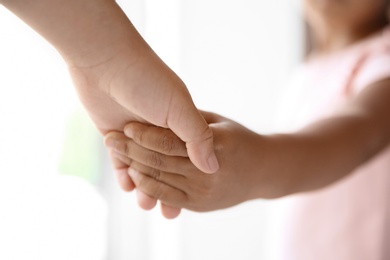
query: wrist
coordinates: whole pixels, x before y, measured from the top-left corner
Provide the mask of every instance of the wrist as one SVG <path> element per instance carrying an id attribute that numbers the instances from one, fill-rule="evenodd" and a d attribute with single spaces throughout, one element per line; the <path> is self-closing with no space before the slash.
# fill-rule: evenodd
<path id="1" fill-rule="evenodd" d="M 290 160 L 294 160 L 288 150 L 288 147 L 294 147 L 294 139 L 292 135 L 284 134 L 274 134 L 276 135 L 259 136 L 257 143 L 258 151 L 257 150 L 256 162 L 257 166 L 255 171 L 256 179 L 255 181 L 256 185 L 254 193 L 256 198 L 267 199 L 274 199 L 283 197 L 294 193 L 297 178 L 294 178 L 293 174 L 294 170 L 289 162 Z"/>

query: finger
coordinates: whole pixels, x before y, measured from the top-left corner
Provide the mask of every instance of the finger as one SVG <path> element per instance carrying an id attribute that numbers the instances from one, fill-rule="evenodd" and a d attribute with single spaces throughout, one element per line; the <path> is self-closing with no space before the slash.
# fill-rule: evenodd
<path id="1" fill-rule="evenodd" d="M 188 102 L 182 102 L 182 100 L 172 100 L 168 113 L 167 122 L 168 127 L 182 140 L 186 143 L 187 152 L 194 165 L 202 171 L 206 173 L 215 173 L 219 168 L 219 164 L 214 151 L 213 138 L 213 133 L 200 113 L 193 104 L 189 104 Z"/>
<path id="2" fill-rule="evenodd" d="M 148 149 L 164 154 L 174 156 L 179 156 L 188 157 L 186 148 L 185 143 L 170 130 L 164 128 L 142 124 L 137 122 L 132 122 L 125 126 L 124 131 L 125 135 L 130 138 L 136 143 Z"/>
<path id="3" fill-rule="evenodd" d="M 126 169 L 122 169 L 120 170 L 116 170 L 116 175 L 117 181 L 122 190 L 129 192 L 134 190 L 135 186 L 129 175 L 127 174 L 128 170 Z"/>
<path id="4" fill-rule="evenodd" d="M 133 161 L 130 169 L 128 170 L 132 169 L 137 170 L 137 171 L 150 177 L 159 182 L 161 182 L 177 189 L 184 191 L 188 190 L 189 183 L 186 177 L 179 174 L 164 172 L 147 166 L 135 161 Z"/>
<path id="5" fill-rule="evenodd" d="M 120 132 L 113 131 L 108 133 L 104 136 L 104 144 L 108 150 L 109 149 L 116 150 L 118 145 L 122 145 L 122 143 L 124 143 L 129 140 L 128 139 L 124 134 Z"/>
<path id="6" fill-rule="evenodd" d="M 147 195 L 138 189 L 137 190 L 137 197 L 138 203 L 141 208 L 145 210 L 150 210 L 154 208 L 157 202 L 157 200 Z M 164 217 L 168 219 L 172 219 L 177 217 L 180 213 L 182 209 L 169 206 L 163 203 L 161 203 L 161 210 Z M 132 168 L 141 172 L 154 170 L 150 168 L 137 163 L 133 163 Z M 183 176 L 179 176 L 177 177 L 181 177 Z"/>
<path id="7" fill-rule="evenodd" d="M 211 112 L 200 110 L 199 110 L 201 114 L 204 118 L 206 120 L 207 124 L 212 124 L 217 123 L 222 121 L 223 117 Z"/>
<path id="8" fill-rule="evenodd" d="M 109 156 L 111 160 L 119 186 L 125 191 L 132 191 L 135 187 L 134 183 L 133 182 L 128 174 L 128 170 L 129 164 L 124 163 L 122 160 L 121 161 L 111 149 L 109 155 Z"/>
<path id="9" fill-rule="evenodd" d="M 181 212 L 181 209 L 179 208 L 172 207 L 167 205 L 163 203 L 161 203 L 161 211 L 163 216 L 168 219 L 173 219 L 179 216 Z"/>
<path id="10" fill-rule="evenodd" d="M 184 204 L 187 198 L 187 196 L 184 192 L 174 188 L 166 184 L 157 181 L 152 178 L 137 171 L 131 168 L 130 167 L 129 173 L 138 190 L 140 190 L 150 197 L 156 199 L 173 207 L 177 207 L 181 208 Z"/>
<path id="11" fill-rule="evenodd" d="M 128 168 L 131 164 L 132 163 L 132 159 L 122 154 L 117 152 L 116 150 L 112 149 L 110 149 L 110 156 L 114 161 L 115 159 L 115 164 L 119 166 L 120 168 L 124 168 L 124 167 Z"/>
<path id="12" fill-rule="evenodd" d="M 118 182 L 122 188 L 122 189 L 126 190 L 126 188 L 131 188 L 131 190 L 134 190 L 135 186 L 134 182 L 132 181 L 130 176 L 128 173 L 129 169 L 129 165 L 131 165 L 131 159 L 118 153 L 114 151 L 111 151 L 111 157 L 115 161 L 115 165 L 120 166 L 120 165 L 125 166 L 125 168 L 118 170 L 116 170 L 118 178 Z M 148 196 L 140 190 L 136 190 L 137 201 L 140 207 L 145 210 L 149 210 L 153 209 L 156 205 L 157 204 L 157 200 Z"/>
<path id="13" fill-rule="evenodd" d="M 149 196 L 142 191 L 138 189 L 137 188 L 136 192 L 138 204 L 141 208 L 145 210 L 149 210 L 153 209 L 156 205 L 157 204 L 157 200 Z"/>
<path id="14" fill-rule="evenodd" d="M 184 157 L 176 157 L 164 155 L 160 153 L 149 150 L 135 143 L 134 141 L 119 133 L 109 133 L 105 138 L 105 143 L 108 147 L 112 147 L 114 151 L 132 160 L 155 169 L 160 170 L 166 172 L 170 172 L 183 175 L 190 171 L 192 171 L 196 169 L 189 159 Z"/>

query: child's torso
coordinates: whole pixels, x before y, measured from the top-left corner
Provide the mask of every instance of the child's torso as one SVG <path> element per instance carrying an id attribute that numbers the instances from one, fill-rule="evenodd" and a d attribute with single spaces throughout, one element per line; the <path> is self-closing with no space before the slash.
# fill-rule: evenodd
<path id="1" fill-rule="evenodd" d="M 294 196 L 289 199 L 287 230 L 285 236 L 284 259 L 296 260 L 315 259 L 330 259 L 334 260 L 359 259 L 390 259 L 390 252 L 388 246 L 390 242 L 390 146 L 374 158 L 354 171 L 351 175 L 330 186 L 314 192 Z M 358 94 L 361 89 L 359 81 L 366 83 L 371 81 L 362 79 L 361 75 L 372 75 L 367 79 L 374 81 L 390 77 L 390 47 L 390 37 L 386 35 L 377 36 L 334 55 L 313 60 L 304 64 L 297 70 L 286 91 L 286 96 L 281 104 L 282 110 L 279 127 L 282 131 L 295 131 L 316 120 L 330 116 L 340 107 Z"/>

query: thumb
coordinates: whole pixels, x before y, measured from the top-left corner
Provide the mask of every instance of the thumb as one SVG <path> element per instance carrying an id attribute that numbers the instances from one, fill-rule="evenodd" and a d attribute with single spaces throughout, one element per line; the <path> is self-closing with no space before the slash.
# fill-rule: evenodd
<path id="1" fill-rule="evenodd" d="M 186 143 L 187 152 L 192 163 L 200 170 L 206 173 L 215 173 L 219 168 L 219 164 L 214 151 L 213 138 L 213 132 L 205 120 L 192 102 L 184 102 L 181 107 L 172 106 L 169 111 L 167 121 L 168 126 L 178 137 Z M 179 102 L 175 104 L 181 104 Z"/>

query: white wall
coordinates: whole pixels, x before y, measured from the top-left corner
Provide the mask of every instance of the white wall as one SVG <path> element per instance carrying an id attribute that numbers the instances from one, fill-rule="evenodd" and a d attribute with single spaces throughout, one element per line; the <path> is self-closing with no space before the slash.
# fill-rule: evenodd
<path id="1" fill-rule="evenodd" d="M 102 260 L 106 252 L 106 221 L 107 213 L 105 201 L 89 183 L 78 178 L 59 175 L 58 165 L 63 145 L 66 120 L 78 104 L 78 102 L 65 66 L 58 54 L 39 36 L 0 5 L 0 259 L 19 260 L 54 260 Z"/>
<path id="2" fill-rule="evenodd" d="M 64 65 L 54 50 L 38 36 L 5 10 L 0 8 L 0 240 L 0 248 L 10 248 L 10 252 L 15 248 L 26 246 L 30 248 L 47 243 L 47 248 L 65 250 L 76 246 L 69 241 L 60 239 L 65 233 L 69 237 L 96 238 L 93 243 L 73 259 L 100 259 L 107 252 L 106 260 L 134 260 L 231 259 L 272 259 L 269 252 L 278 247 L 272 240 L 274 227 L 270 204 L 263 201 L 254 201 L 223 211 L 201 214 L 186 211 L 175 221 L 164 220 L 157 209 L 151 212 L 144 212 L 137 208 L 134 194 L 125 194 L 120 192 L 109 169 L 106 174 L 102 191 L 105 196 L 105 201 L 86 184 L 63 184 L 47 176 L 57 175 L 57 168 L 66 117 L 78 103 Z M 262 1 L 258 0 L 120 0 L 119 2 L 154 49 L 185 81 L 196 103 L 200 108 L 213 111 L 233 119 L 256 131 L 264 133 L 271 132 L 276 99 L 282 90 L 281 84 L 288 72 L 300 57 L 300 26 L 297 7 L 294 2 L 287 0 Z M 62 187 L 76 187 L 82 197 L 81 202 L 92 201 L 91 208 L 86 209 L 82 218 L 53 234 L 53 225 L 67 223 L 77 205 L 62 201 L 67 192 Z M 46 222 L 43 216 L 53 212 L 45 206 L 58 199 L 60 208 L 68 207 L 68 215 L 57 214 L 58 222 Z M 0 249 L 0 259 L 24 259 L 27 252 L 20 251 L 12 258 Z M 77 229 L 84 223 L 100 232 L 95 234 Z M 37 250 L 29 259 L 55 259 L 50 253 L 44 258 Z M 40 188 L 43 195 L 29 196 L 35 188 Z M 9 235 L 21 237 L 14 241 L 6 240 Z M 105 230 L 107 208 L 108 206 L 108 234 Z M 59 193 L 46 188 L 51 185 L 58 188 Z M 49 239 L 55 234 L 60 240 Z M 55 241 L 62 241 L 59 249 Z M 42 196 L 50 200 L 39 201 Z M 90 258 L 84 256 L 86 252 L 90 252 Z M 102 245 L 101 239 L 106 239 L 106 244 Z"/>
<path id="3" fill-rule="evenodd" d="M 183 76 L 197 104 L 202 108 L 218 112 L 228 116 L 256 130 L 268 130 L 274 108 L 274 101 L 280 90 L 281 84 L 292 66 L 300 57 L 300 50 L 298 37 L 300 36 L 299 23 L 295 7 L 290 1 L 282 0 L 267 1 L 249 0 L 236 1 L 230 0 L 182 1 L 181 25 L 182 41 L 182 62 Z"/>

